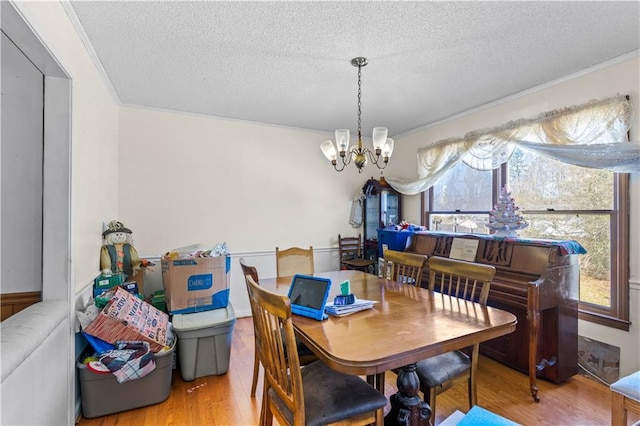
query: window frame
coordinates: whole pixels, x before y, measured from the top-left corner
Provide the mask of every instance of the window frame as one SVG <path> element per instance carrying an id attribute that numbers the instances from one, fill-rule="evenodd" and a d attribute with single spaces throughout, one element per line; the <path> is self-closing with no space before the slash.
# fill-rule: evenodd
<path id="1" fill-rule="evenodd" d="M 579 319 L 614 328 L 628 331 L 630 326 L 629 315 L 629 213 L 629 183 L 630 179 L 628 173 L 614 173 L 613 183 L 614 187 L 613 202 L 611 213 L 610 240 L 610 307 L 579 301 L 578 306 L 578 315 Z M 484 214 L 489 215 L 489 211 L 466 211 L 454 210 L 446 211 L 432 210 L 434 195 L 434 190 L 433 186 L 421 193 L 422 225 L 431 230 L 431 214 Z M 498 168 L 493 170 L 491 191 L 492 201 L 491 206 L 496 204 L 500 190 L 507 183 L 507 173 L 508 163 L 504 163 Z M 553 213 L 575 213 L 579 210 L 564 210 Z M 523 214 L 528 213 L 523 209 Z"/>

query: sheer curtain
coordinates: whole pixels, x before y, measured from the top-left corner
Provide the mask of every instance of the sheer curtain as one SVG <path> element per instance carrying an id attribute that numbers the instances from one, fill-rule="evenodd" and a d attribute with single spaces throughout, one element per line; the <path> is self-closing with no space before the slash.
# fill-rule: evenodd
<path id="1" fill-rule="evenodd" d="M 446 172 L 461 162 L 477 170 L 491 170 L 508 161 L 515 149 L 520 148 L 570 164 L 619 172 L 640 173 L 640 143 L 628 141 L 627 135 L 631 124 L 632 105 L 622 94 L 611 98 L 591 101 L 586 104 L 542 113 L 537 118 L 512 121 L 492 129 L 485 129 L 471 132 L 462 137 L 442 140 L 431 146 L 418 150 L 418 180 L 406 180 L 386 177 L 386 181 L 399 192 L 408 195 L 415 195 L 429 188 Z"/>

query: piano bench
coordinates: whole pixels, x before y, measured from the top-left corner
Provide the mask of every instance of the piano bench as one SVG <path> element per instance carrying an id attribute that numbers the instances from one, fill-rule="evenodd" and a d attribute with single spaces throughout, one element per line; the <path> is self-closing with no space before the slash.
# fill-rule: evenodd
<path id="1" fill-rule="evenodd" d="M 612 406 L 611 407 L 611 426 L 627 426 L 627 415 L 628 411 L 635 413 L 640 415 L 640 370 L 617 381 L 610 385 Z"/>

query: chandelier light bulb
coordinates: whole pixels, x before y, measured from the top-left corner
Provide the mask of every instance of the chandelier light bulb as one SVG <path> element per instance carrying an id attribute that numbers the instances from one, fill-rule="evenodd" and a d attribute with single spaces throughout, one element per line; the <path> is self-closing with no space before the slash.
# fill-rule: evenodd
<path id="1" fill-rule="evenodd" d="M 339 129 L 335 131 L 336 144 L 338 151 L 342 152 L 346 152 L 348 150 L 350 138 L 350 133 L 349 129 Z"/>

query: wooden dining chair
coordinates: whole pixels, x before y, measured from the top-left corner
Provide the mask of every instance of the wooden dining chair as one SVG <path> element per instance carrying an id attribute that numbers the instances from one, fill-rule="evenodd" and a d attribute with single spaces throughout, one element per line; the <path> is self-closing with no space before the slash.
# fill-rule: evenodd
<path id="1" fill-rule="evenodd" d="M 258 351 L 257 342 L 255 339 L 255 327 L 254 329 L 254 362 L 252 382 L 251 393 L 251 398 L 255 397 L 260 366 L 260 363 Z M 243 277 L 245 277 L 245 281 L 247 284 L 247 288 L 248 290 L 248 285 L 246 277 L 249 276 L 257 283 L 259 283 L 258 273 L 256 268 L 252 266 L 246 265 L 244 258 L 240 258 L 239 262 L 241 266 Z M 253 306 L 251 306 L 253 316 Z"/>
<path id="2" fill-rule="evenodd" d="M 627 426 L 628 412 L 640 415 L 640 370 L 616 381 L 610 385 L 611 395 L 611 426 Z M 639 423 L 633 423 L 637 425 Z"/>
<path id="3" fill-rule="evenodd" d="M 287 249 L 281 250 L 277 246 L 275 252 L 277 277 L 292 276 L 296 274 L 314 274 L 314 261 L 313 248 L 311 245 L 308 250 L 297 247 L 292 247 Z"/>
<path id="4" fill-rule="evenodd" d="M 476 378 L 479 347 L 479 343 L 475 343 L 470 349 L 449 352 L 418 361 L 416 369 L 420 382 L 420 388 L 429 404 L 432 411 L 432 418 L 435 418 L 436 406 L 436 396 L 457 384 L 466 380 L 468 385 L 468 396 L 470 408 L 477 404 L 477 387 Z M 429 272 L 429 290 L 436 291 L 449 296 L 478 303 L 486 307 L 491 282 L 496 271 L 493 266 L 440 257 L 431 257 L 428 262 Z"/>
<path id="5" fill-rule="evenodd" d="M 382 426 L 383 420 L 383 410 L 387 403 L 386 397 L 368 384 L 362 378 L 336 372 L 320 361 L 316 361 L 302 368 L 296 351 L 290 299 L 286 296 L 270 292 L 259 286 L 249 274 L 247 276 L 248 289 L 260 357 L 264 368 L 264 387 L 261 416 L 261 424 L 269 426 L 273 423 L 274 416 L 280 425 L 323 425 L 336 423 L 362 425 L 375 423 Z"/>
<path id="6" fill-rule="evenodd" d="M 257 334 L 254 328 L 254 362 L 252 382 L 251 393 L 251 397 L 255 397 L 257 386 L 259 372 L 261 363 L 260 364 L 259 353 L 255 337 Z M 301 365 L 305 365 L 317 360 L 317 356 L 301 342 L 296 338 L 296 346 Z M 248 290 L 248 283 L 245 277 L 250 276 L 255 282 L 259 284 L 259 279 L 257 269 L 253 266 L 247 265 L 244 258 L 240 258 L 239 261 L 245 281 Z"/>
<path id="7" fill-rule="evenodd" d="M 360 233 L 356 238 L 355 236 L 343 237 L 339 233 L 338 237 L 339 247 L 340 268 L 360 270 L 364 272 L 370 272 L 373 268 L 375 261 L 372 259 L 365 259 L 362 255 L 362 238 Z"/>
<path id="8" fill-rule="evenodd" d="M 387 249 L 383 251 L 384 265 L 382 276 L 397 282 L 421 286 L 423 270 L 428 260 L 427 256 L 415 253 L 405 252 Z"/>

